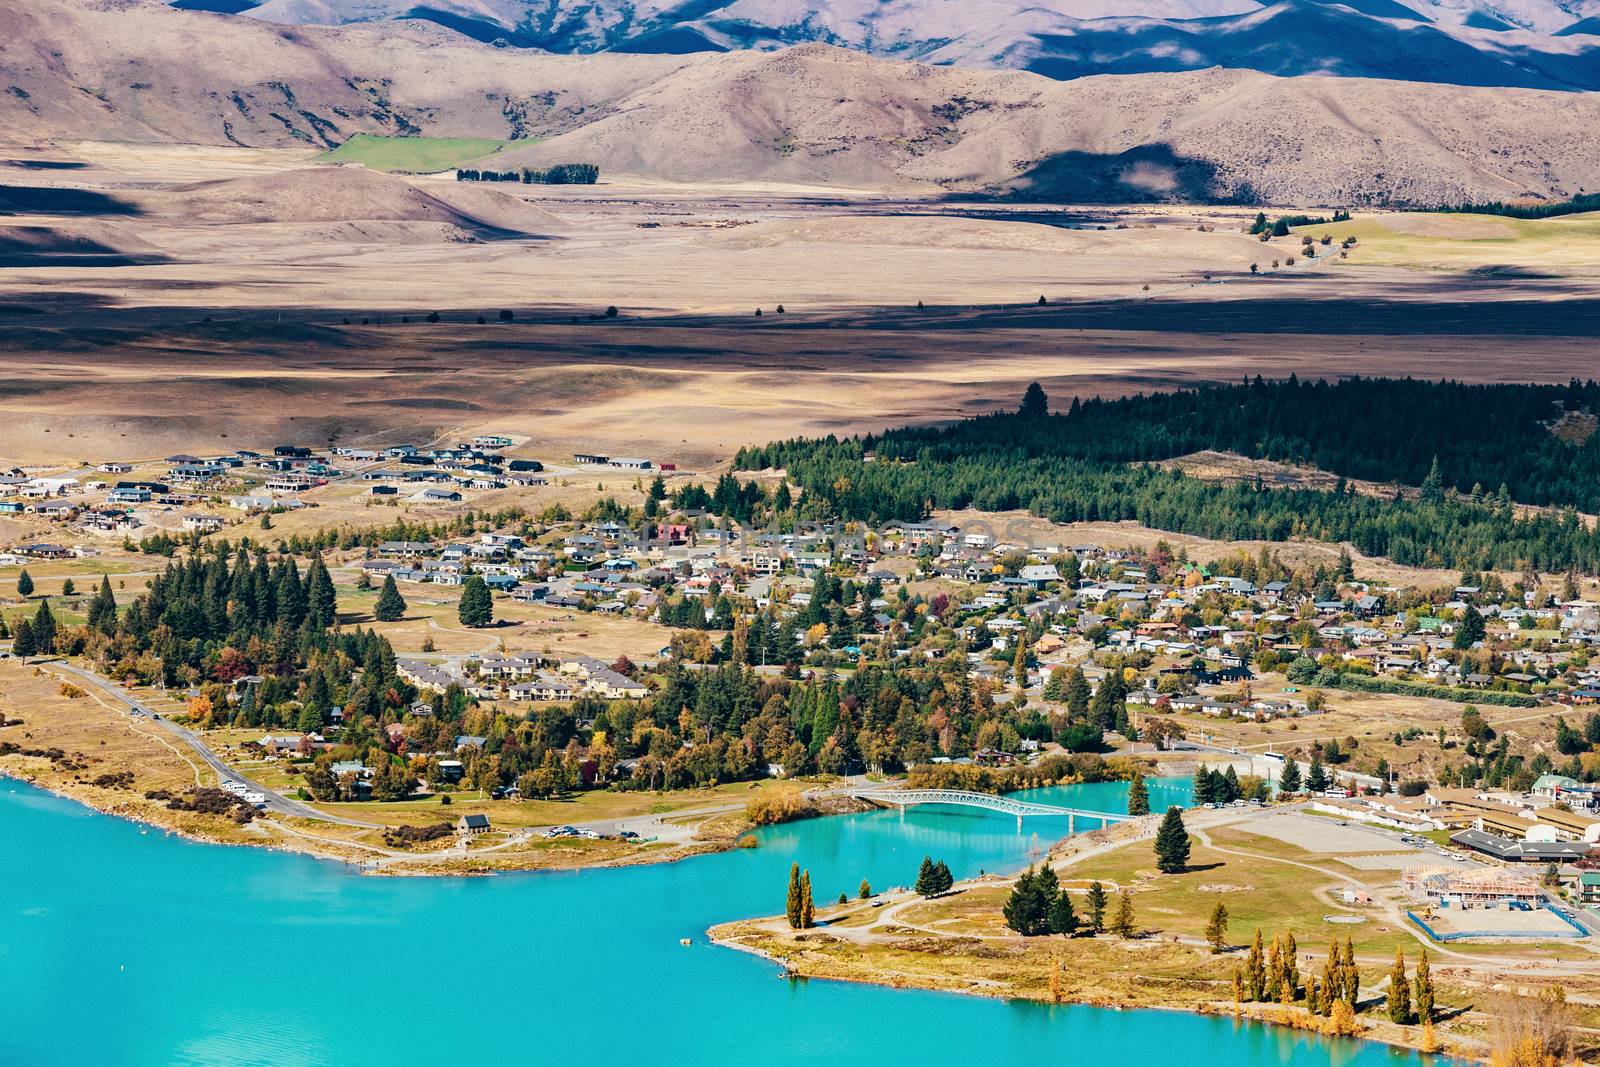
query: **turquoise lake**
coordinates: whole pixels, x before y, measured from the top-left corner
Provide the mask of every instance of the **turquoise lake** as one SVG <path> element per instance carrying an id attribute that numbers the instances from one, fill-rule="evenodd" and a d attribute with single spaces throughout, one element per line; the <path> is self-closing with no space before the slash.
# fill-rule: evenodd
<path id="1" fill-rule="evenodd" d="M 812 820 L 763 831 L 761 847 L 649 867 L 456 879 L 362 877 L 344 865 L 282 853 L 195 844 L 98 813 L 17 783 L 0 782 L 0 1065 L 270 1065 L 555 1064 L 626 1061 L 655 1065 L 794 1064 L 946 1064 L 1138 1061 L 1234 1067 L 1417 1064 L 1421 1059 L 1357 1041 L 1325 1041 L 1289 1031 L 1175 1013 L 1060 1007 L 823 982 L 788 982 L 766 960 L 708 945 L 701 935 L 714 922 L 781 911 L 790 860 L 810 868 L 819 902 L 854 890 L 864 876 L 876 887 L 909 884 L 924 853 L 946 860 L 957 877 L 1018 869 L 1065 829 L 1064 820 L 1030 820 L 1021 834 L 1010 817 L 960 809 L 923 809 Z M 1106 811 L 1125 811 L 1125 784 L 1101 784 L 1035 791 L 1038 800 Z M 1151 781 L 1153 807 L 1179 798 L 1187 783 Z"/>

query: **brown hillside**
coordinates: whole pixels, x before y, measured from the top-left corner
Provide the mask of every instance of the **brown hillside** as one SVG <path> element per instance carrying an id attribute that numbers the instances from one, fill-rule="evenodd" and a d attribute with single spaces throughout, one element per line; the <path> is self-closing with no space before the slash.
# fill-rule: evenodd
<path id="1" fill-rule="evenodd" d="M 1600 186 L 1600 95 L 1317 77 L 1283 78 L 1237 70 L 1093 77 L 1060 82 L 1029 74 L 931 67 L 810 44 L 784 51 L 670 56 L 619 55 L 557 56 L 479 44 L 434 26 L 414 22 L 338 28 L 291 27 L 167 8 L 154 0 L 32 0 L 0 7 L 0 86 L 9 90 L 3 136 L 14 142 L 78 139 L 323 147 L 357 133 L 550 138 L 495 157 L 494 166 L 592 161 L 604 170 L 688 181 L 756 179 L 960 192 L 1003 191 L 1060 200 L 1224 199 L 1286 203 L 1451 202 L 1470 198 L 1563 197 Z"/>
<path id="2" fill-rule="evenodd" d="M 562 224 L 547 212 L 496 189 L 437 184 L 429 193 L 402 179 L 356 167 L 311 167 L 274 174 L 198 183 L 136 198 L 147 213 L 207 223 L 326 223 L 369 221 L 442 224 L 468 230 L 501 230 L 537 234 L 561 228 Z"/>

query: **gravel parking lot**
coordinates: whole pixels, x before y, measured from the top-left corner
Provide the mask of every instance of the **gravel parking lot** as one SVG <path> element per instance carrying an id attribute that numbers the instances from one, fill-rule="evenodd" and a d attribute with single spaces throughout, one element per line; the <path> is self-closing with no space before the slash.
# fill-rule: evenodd
<path id="1" fill-rule="evenodd" d="M 1297 813 L 1284 813 L 1240 823 L 1240 830 L 1276 839 L 1312 852 L 1331 855 L 1370 853 L 1408 853 L 1421 858 L 1423 851 L 1404 844 L 1391 835 L 1354 825 L 1341 825 L 1334 819 Z"/>

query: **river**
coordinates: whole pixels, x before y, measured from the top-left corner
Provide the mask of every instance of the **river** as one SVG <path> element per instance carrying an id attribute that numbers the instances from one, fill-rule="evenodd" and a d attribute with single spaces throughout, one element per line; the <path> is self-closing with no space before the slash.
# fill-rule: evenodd
<path id="1" fill-rule="evenodd" d="M 99 813 L 18 783 L 0 783 L 0 1065 L 327 1065 L 546 1064 L 624 1060 L 656 1065 L 793 1064 L 899 1065 L 1119 1059 L 1235 1067 L 1412 1064 L 1420 1061 L 1379 1046 L 1177 1013 L 1060 1007 L 836 983 L 784 981 L 769 961 L 706 944 L 704 930 L 719 921 L 781 911 L 791 859 L 810 868 L 819 903 L 855 889 L 864 876 L 877 888 L 910 883 L 924 853 L 946 860 L 957 877 L 1019 868 L 1066 827 L 1032 819 L 1022 834 L 1011 817 L 960 809 L 889 811 L 804 821 L 762 831 L 760 847 L 654 866 L 472 878 L 361 877 L 342 864 L 265 850 L 196 844 Z M 1040 802 L 1125 811 L 1125 784 L 1096 784 L 1034 792 Z M 1153 805 L 1176 799 L 1187 783 L 1151 781 Z"/>

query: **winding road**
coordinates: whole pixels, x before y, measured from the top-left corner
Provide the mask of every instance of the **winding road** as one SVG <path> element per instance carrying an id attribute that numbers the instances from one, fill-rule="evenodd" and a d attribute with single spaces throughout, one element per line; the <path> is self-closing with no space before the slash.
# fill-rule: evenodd
<path id="1" fill-rule="evenodd" d="M 145 718 L 190 748 L 224 781 L 230 781 L 260 793 L 265 797 L 267 810 L 282 815 L 366 829 L 382 828 L 376 824 L 329 814 L 282 795 L 248 778 L 228 765 L 193 732 L 170 721 L 138 701 L 119 686 L 86 669 L 74 666 L 64 661 L 56 661 L 50 666 L 74 675 L 120 702 L 127 707 L 131 716 Z"/>

